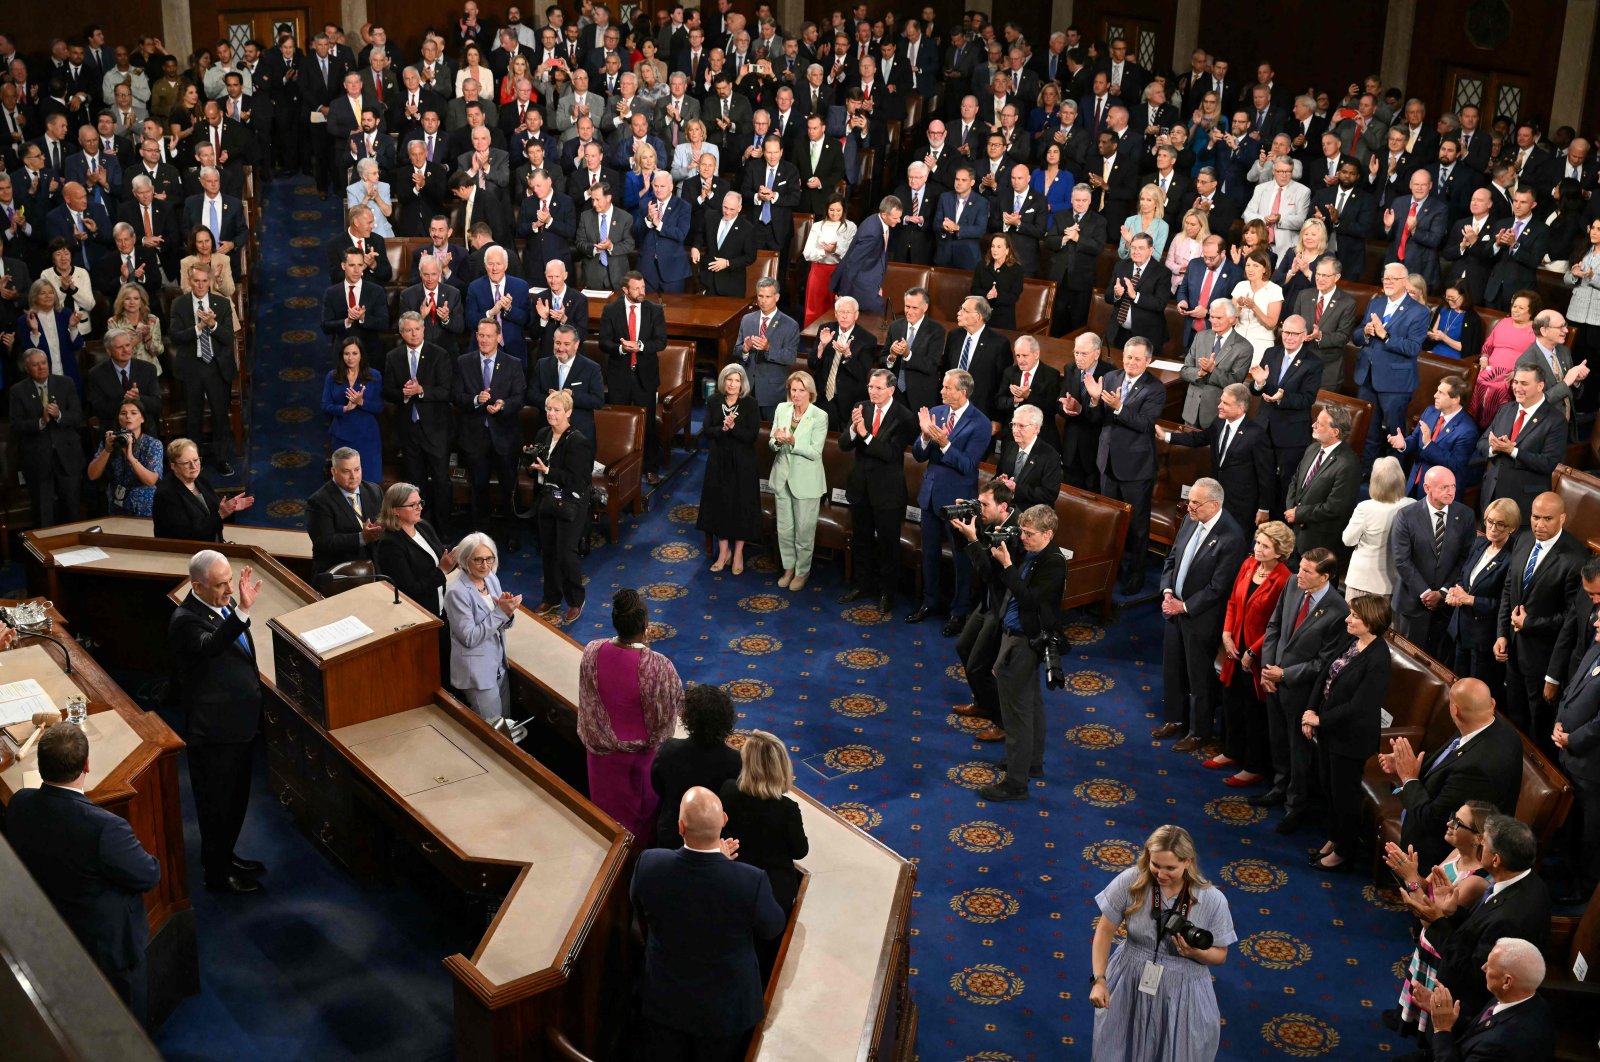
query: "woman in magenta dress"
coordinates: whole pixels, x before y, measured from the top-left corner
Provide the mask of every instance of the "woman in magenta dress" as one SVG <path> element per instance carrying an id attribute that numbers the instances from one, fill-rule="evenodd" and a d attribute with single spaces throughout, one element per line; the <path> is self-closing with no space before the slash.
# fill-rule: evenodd
<path id="1" fill-rule="evenodd" d="M 577 733 L 586 750 L 590 800 L 632 833 L 642 848 L 654 842 L 658 797 L 649 779 L 657 748 L 674 732 L 684 702 L 683 685 L 670 659 L 647 647 L 648 609 L 638 591 L 624 588 L 613 597 L 614 638 L 594 640 L 585 647 L 581 660 Z"/>
<path id="2" fill-rule="evenodd" d="M 1542 308 L 1542 302 L 1536 292 L 1524 290 L 1514 294 L 1511 300 L 1509 316 L 1498 321 L 1490 331 L 1482 346 L 1479 358 L 1479 370 L 1468 406 L 1468 412 L 1481 428 L 1487 428 L 1500 407 L 1510 400 L 1510 387 L 1512 371 L 1517 360 L 1534 342 L 1532 319 Z"/>

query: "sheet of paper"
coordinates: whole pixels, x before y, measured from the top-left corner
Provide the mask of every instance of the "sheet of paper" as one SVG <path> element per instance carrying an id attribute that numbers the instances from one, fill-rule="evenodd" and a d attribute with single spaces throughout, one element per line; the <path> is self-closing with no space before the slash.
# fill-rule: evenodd
<path id="1" fill-rule="evenodd" d="M 64 567 L 68 567 L 108 559 L 110 555 L 98 547 L 92 546 L 54 553 L 54 558 L 57 564 Z"/>
<path id="2" fill-rule="evenodd" d="M 355 616 L 348 616 L 334 622 L 306 632 L 301 635 L 302 640 L 318 654 L 324 654 L 333 649 L 357 640 L 373 633 L 371 629 Z"/>
<path id="3" fill-rule="evenodd" d="M 1176 362 L 1168 360 L 1157 359 L 1151 361 L 1150 367 L 1154 369 L 1163 370 L 1174 372 L 1180 372 L 1184 367 L 1182 362 Z"/>
<path id="4" fill-rule="evenodd" d="M 592 475 L 603 475 L 606 471 L 606 465 L 598 461 L 594 461 L 592 469 Z"/>
<path id="5" fill-rule="evenodd" d="M 831 501 L 835 504 L 844 505 L 848 504 L 848 497 L 846 488 L 834 487 L 830 495 Z"/>
<path id="6" fill-rule="evenodd" d="M 0 727 L 31 721 L 34 712 L 53 711 L 59 713 L 59 709 L 53 702 L 49 695 L 35 679 L 28 678 L 0 686 Z"/>
<path id="7" fill-rule="evenodd" d="M 39 789 L 42 785 L 42 775 L 38 770 L 24 769 L 23 776 L 23 788 L 28 789 Z"/>
<path id="8" fill-rule="evenodd" d="M 603 289 L 582 289 L 582 292 L 587 298 L 604 300 L 610 298 L 613 293 L 612 291 Z"/>

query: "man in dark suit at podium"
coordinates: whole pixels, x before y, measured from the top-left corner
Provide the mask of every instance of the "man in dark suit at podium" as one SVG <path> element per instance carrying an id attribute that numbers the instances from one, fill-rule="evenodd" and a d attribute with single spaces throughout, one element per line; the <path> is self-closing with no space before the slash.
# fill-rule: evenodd
<path id="1" fill-rule="evenodd" d="M 917 418 L 913 407 L 905 400 L 897 401 L 892 370 L 879 368 L 872 371 L 867 382 L 867 400 L 854 406 L 846 430 L 839 435 L 840 450 L 855 453 L 846 491 L 852 515 L 855 585 L 838 600 L 846 604 L 861 598 L 877 598 L 879 611 L 887 617 L 891 611 L 900 573 L 899 544 L 908 498 L 903 462 L 906 447 L 917 433 Z"/>
<path id="2" fill-rule="evenodd" d="M 7 807 L 7 837 L 19 858 L 137 1020 L 144 1021 L 147 995 L 145 956 L 149 928 L 142 894 L 160 883 L 161 869 L 157 859 L 143 849 L 127 820 L 90 802 L 84 792 L 89 766 L 89 740 L 78 726 L 60 725 L 48 729 L 38 743 L 38 768 L 43 784 L 37 789 L 19 789 Z"/>
<path id="3" fill-rule="evenodd" d="M 763 989 L 757 945 L 783 933 L 786 919 L 764 871 L 728 857 L 737 850 L 738 841 L 719 837 L 727 817 L 716 794 L 698 785 L 686 792 L 679 806 L 678 826 L 684 841 L 681 850 L 655 849 L 640 854 L 629 891 L 646 929 L 645 967 L 641 988 L 641 1006 L 653 1057 L 663 1059 L 730 1059 L 737 1056 L 744 1037 L 764 1016 Z"/>
<path id="4" fill-rule="evenodd" d="M 336 565 L 348 561 L 370 559 L 369 545 L 383 535 L 376 521 L 383 497 L 378 483 L 364 481 L 360 455 L 354 448 L 342 447 L 333 452 L 330 480 L 309 496 L 306 503 L 308 530 L 312 542 L 314 574 L 319 577 Z"/>
<path id="5" fill-rule="evenodd" d="M 234 850 L 247 810 L 253 761 L 253 743 L 259 726 L 261 691 L 250 613 L 262 586 L 248 565 L 240 569 L 237 598 L 233 595 L 234 575 L 228 558 L 212 549 L 197 552 L 188 564 L 191 590 L 174 612 L 169 623 L 168 640 L 173 656 L 179 703 L 185 715 L 189 768 L 201 839 L 201 860 L 207 889 L 243 895 L 260 891 L 255 878 L 266 870 L 260 862 L 241 858 Z"/>

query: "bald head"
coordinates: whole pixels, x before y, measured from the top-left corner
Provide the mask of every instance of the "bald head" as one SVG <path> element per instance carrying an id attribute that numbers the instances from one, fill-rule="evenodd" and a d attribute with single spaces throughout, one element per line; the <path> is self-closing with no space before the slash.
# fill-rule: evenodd
<path id="1" fill-rule="evenodd" d="M 679 829 L 686 846 L 698 849 L 708 850 L 718 848 L 721 831 L 728 819 L 718 796 L 707 788 L 697 786 L 689 789 L 680 802 Z"/>
<path id="2" fill-rule="evenodd" d="M 1493 720 L 1495 703 L 1486 682 L 1473 678 L 1457 679 L 1448 692 L 1450 705 L 1462 731 L 1476 730 Z"/>

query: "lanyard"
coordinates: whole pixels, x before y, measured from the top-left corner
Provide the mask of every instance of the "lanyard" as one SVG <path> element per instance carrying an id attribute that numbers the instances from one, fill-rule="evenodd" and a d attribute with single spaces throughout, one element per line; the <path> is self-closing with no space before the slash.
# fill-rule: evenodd
<path id="1" fill-rule="evenodd" d="M 1158 957 L 1165 934 L 1164 924 L 1161 915 L 1163 907 L 1159 882 L 1152 881 L 1151 889 L 1152 895 L 1151 913 L 1156 926 L 1156 939 L 1153 949 L 1153 957 Z M 1187 883 L 1185 883 L 1179 895 L 1175 900 L 1173 906 L 1187 920 L 1191 902 Z"/>

